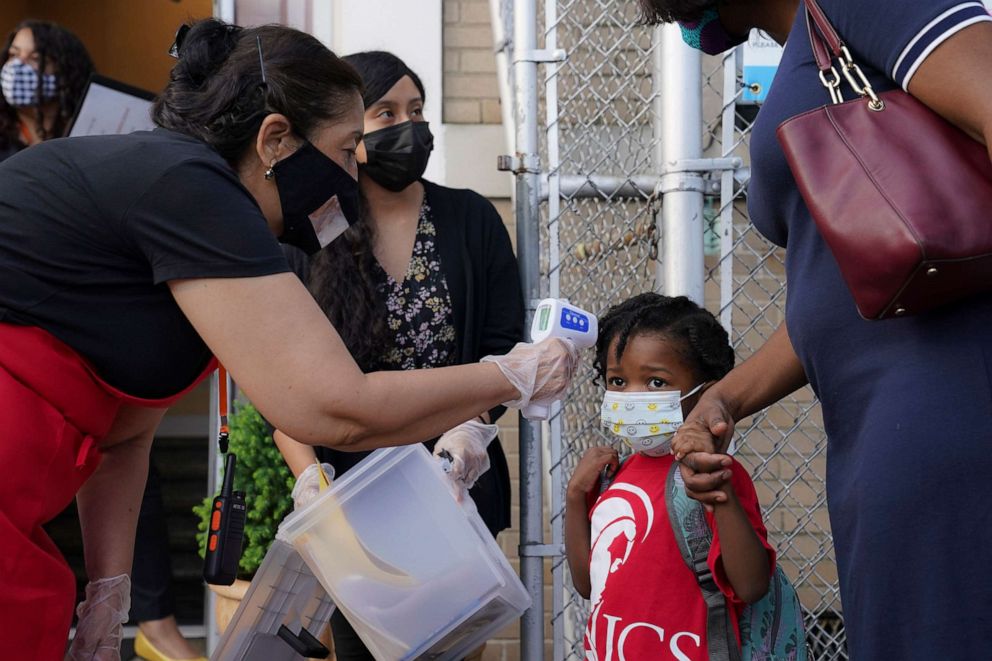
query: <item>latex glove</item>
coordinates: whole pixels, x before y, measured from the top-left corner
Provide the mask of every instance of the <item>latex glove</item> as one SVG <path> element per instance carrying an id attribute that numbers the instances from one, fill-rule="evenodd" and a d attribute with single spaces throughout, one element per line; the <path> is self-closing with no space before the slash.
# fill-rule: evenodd
<path id="1" fill-rule="evenodd" d="M 317 468 L 317 464 L 313 463 L 302 472 L 297 479 L 291 495 L 294 501 L 294 510 L 302 509 L 314 501 L 320 493 L 320 480 Z M 321 466 L 326 476 L 328 483 L 332 481 L 335 474 L 333 466 L 324 462 Z"/>
<path id="2" fill-rule="evenodd" d="M 434 456 L 438 456 L 443 452 L 447 452 L 451 457 L 451 469 L 448 476 L 457 488 L 455 497 L 461 502 L 469 489 L 474 485 L 478 478 L 490 468 L 490 461 L 487 448 L 498 433 L 498 426 L 494 424 L 485 424 L 477 420 L 470 420 L 448 431 L 439 438 L 434 449 Z"/>
<path id="3" fill-rule="evenodd" d="M 131 582 L 128 574 L 93 581 L 88 583 L 85 590 L 85 600 L 79 604 L 77 611 L 78 621 L 75 635 L 66 658 L 67 661 L 120 661 L 120 646 L 123 636 L 123 625 L 129 618 Z"/>
<path id="4" fill-rule="evenodd" d="M 578 363 L 578 351 L 572 341 L 565 338 L 548 338 L 539 343 L 519 343 L 507 354 L 500 356 L 486 356 L 480 361 L 496 363 L 507 380 L 518 390 L 520 398 L 504 403 L 506 407 L 523 408 L 532 403 L 545 404 L 559 399 L 572 380 Z"/>

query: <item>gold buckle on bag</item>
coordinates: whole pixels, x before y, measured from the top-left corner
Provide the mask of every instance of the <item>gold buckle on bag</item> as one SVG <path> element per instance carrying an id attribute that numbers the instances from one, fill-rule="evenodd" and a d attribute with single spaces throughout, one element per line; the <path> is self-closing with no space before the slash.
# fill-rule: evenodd
<path id="1" fill-rule="evenodd" d="M 820 70 L 819 74 L 821 81 L 828 91 L 834 104 L 839 104 L 843 103 L 843 96 L 840 90 L 841 81 L 840 76 L 836 68 L 832 66 L 830 70 L 833 76 L 832 80 L 828 79 L 825 71 Z"/>
<path id="2" fill-rule="evenodd" d="M 871 111 L 880 112 L 885 109 L 885 104 L 876 93 L 861 69 L 854 61 L 849 51 L 845 45 L 842 45 L 840 60 L 844 76 L 855 92 L 861 96 L 869 99 L 868 106 Z M 836 78 L 836 70 L 834 73 Z"/>

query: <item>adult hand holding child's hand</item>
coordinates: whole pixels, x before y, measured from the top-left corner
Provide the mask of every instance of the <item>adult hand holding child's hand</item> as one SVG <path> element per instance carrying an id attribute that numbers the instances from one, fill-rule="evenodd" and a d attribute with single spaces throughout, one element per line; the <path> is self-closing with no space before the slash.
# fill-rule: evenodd
<path id="1" fill-rule="evenodd" d="M 730 477 L 731 458 L 725 454 L 734 430 L 734 420 L 729 403 L 722 399 L 716 391 L 710 389 L 705 392 L 673 439 L 672 452 L 680 463 L 680 469 L 688 495 L 704 504 L 711 511 L 712 505 L 726 501 L 727 496 L 723 488 Z"/>

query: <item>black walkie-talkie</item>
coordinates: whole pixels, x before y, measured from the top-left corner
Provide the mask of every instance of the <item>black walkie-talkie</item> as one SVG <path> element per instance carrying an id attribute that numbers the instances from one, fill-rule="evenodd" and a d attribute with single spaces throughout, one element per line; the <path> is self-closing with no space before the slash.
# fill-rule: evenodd
<path id="1" fill-rule="evenodd" d="M 233 453 L 227 453 L 224 480 L 220 494 L 214 498 L 211 511 L 203 575 L 207 584 L 222 585 L 230 585 L 234 583 L 237 573 L 242 551 L 246 512 L 245 496 L 243 492 L 233 490 L 233 481 L 236 457 Z"/>
<path id="2" fill-rule="evenodd" d="M 246 513 L 245 493 L 233 490 L 236 464 L 236 455 L 228 451 L 229 439 L 227 413 L 227 374 L 224 368 L 220 366 L 218 375 L 219 379 L 219 399 L 220 431 L 218 441 L 220 451 L 226 454 L 225 470 L 222 487 L 219 495 L 215 497 L 212 504 L 204 562 L 203 577 L 208 584 L 219 585 L 232 585 L 235 581 L 242 552 Z"/>

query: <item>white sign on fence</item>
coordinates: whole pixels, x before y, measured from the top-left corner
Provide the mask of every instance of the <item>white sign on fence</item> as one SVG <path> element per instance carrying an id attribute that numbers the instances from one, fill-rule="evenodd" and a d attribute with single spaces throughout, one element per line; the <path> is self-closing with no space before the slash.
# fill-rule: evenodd
<path id="1" fill-rule="evenodd" d="M 766 98 L 782 56 L 783 48 L 765 34 L 757 30 L 752 30 L 749 38 L 743 47 L 743 76 L 744 90 L 739 103 L 750 105 L 762 103 Z"/>

